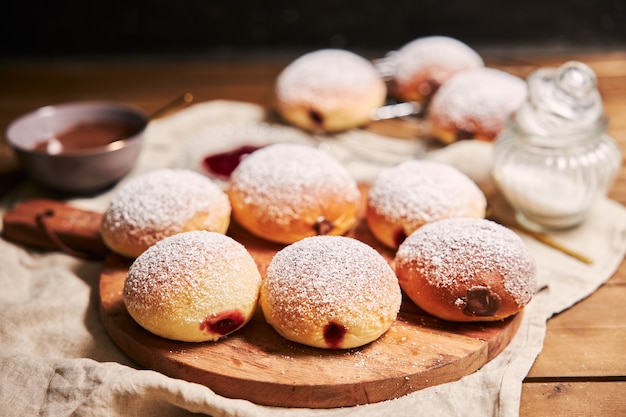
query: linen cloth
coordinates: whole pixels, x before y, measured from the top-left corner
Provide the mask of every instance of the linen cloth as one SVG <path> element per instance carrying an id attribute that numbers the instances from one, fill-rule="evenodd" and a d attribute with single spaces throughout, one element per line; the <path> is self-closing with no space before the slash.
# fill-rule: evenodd
<path id="1" fill-rule="evenodd" d="M 626 254 L 626 208 L 615 202 L 603 198 L 594 206 L 586 223 L 572 231 L 555 234 L 553 238 L 594 259 L 592 266 L 584 264 L 521 234 L 538 263 L 541 289 L 527 307 L 519 331 L 504 351 L 478 371 L 457 381 L 424 389 L 400 398 L 374 404 L 334 409 L 296 409 L 260 406 L 244 400 L 223 398 L 204 386 L 168 377 L 156 371 L 143 369 L 122 353 L 109 338 L 100 321 L 98 307 L 98 282 L 102 263 L 80 260 L 61 253 L 39 252 L 0 239 L 0 414 L 10 416 L 191 416 L 196 415 L 227 416 L 322 416 L 326 417 L 369 416 L 515 416 L 519 414 L 522 381 L 542 347 L 547 320 L 590 294 L 612 276 Z M 116 190 L 126 179 L 154 168 L 178 166 L 178 150 L 184 141 L 206 127 L 224 123 L 252 123 L 267 120 L 264 111 L 258 106 L 242 102 L 213 101 L 196 104 L 171 116 L 151 122 L 146 133 L 145 147 L 135 168 L 117 187 L 92 198 L 73 199 L 68 202 L 80 207 L 103 211 Z M 26 184 L 3 202 L 0 210 L 3 214 L 15 201 L 33 197 L 54 197 L 32 184 Z M 347 161 L 350 171 L 359 179 L 371 179 L 381 167 L 362 162 Z M 443 151 L 426 156 L 446 161 L 462 169 L 467 168 L 466 152 Z M 486 188 L 484 169 L 488 162 L 474 156 L 474 166 L 483 164 L 483 169 L 467 173 Z M 488 159 L 489 148 L 473 150 Z M 351 131 L 350 135 L 368 134 Z"/>

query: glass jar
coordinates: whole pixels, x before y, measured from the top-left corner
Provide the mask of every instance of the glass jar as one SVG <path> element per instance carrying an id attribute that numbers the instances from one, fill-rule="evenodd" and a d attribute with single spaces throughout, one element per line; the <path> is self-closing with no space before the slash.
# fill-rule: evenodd
<path id="1" fill-rule="evenodd" d="M 539 70 L 528 79 L 529 92 L 527 101 L 510 119 L 506 127 L 495 142 L 493 160 L 493 176 L 498 187 L 515 212 L 518 222 L 531 229 L 542 231 L 570 229 L 582 223 L 591 207 L 598 197 L 607 194 L 621 165 L 621 153 L 614 140 L 605 133 L 608 122 L 603 112 L 595 86 L 595 74 L 582 63 L 567 63 L 556 70 Z"/>

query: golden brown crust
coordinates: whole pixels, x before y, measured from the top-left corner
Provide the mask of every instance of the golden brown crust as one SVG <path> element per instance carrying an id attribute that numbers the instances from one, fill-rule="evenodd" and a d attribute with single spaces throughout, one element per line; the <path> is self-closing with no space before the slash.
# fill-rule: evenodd
<path id="1" fill-rule="evenodd" d="M 340 107 L 327 108 L 319 104 L 302 101 L 303 102 L 283 102 L 277 99 L 275 106 L 278 112 L 284 120 L 293 125 L 311 132 L 338 132 L 362 126 L 372 121 L 372 115 L 375 110 L 384 104 L 384 95 L 379 93 L 374 86 L 371 95 L 351 100 L 345 99 Z"/>
<path id="2" fill-rule="evenodd" d="M 503 319 L 520 311 L 522 307 L 516 304 L 506 292 L 502 285 L 502 275 L 496 272 L 485 272 L 476 277 L 472 285 L 458 281 L 452 286 L 448 288 L 442 288 L 426 284 L 428 279 L 419 272 L 421 267 L 419 262 L 412 263 L 406 262 L 397 267 L 396 272 L 403 291 L 422 309 L 439 318 L 450 321 L 468 322 L 475 321 L 495 321 Z"/>
<path id="3" fill-rule="evenodd" d="M 393 69 L 390 84 L 391 94 L 397 99 L 403 101 L 415 101 L 425 103 L 436 93 L 440 86 L 457 73 L 469 69 L 483 66 L 484 62 L 478 53 L 465 44 L 453 38 L 442 36 L 429 36 L 416 39 L 406 44 L 392 55 Z"/>
<path id="4" fill-rule="evenodd" d="M 116 227 L 112 227 L 109 221 L 102 222 L 101 230 L 102 238 L 107 246 L 115 252 L 123 256 L 134 259 L 155 243 L 174 234 L 188 231 L 199 230 L 205 230 L 225 234 L 230 224 L 230 216 L 225 216 L 215 217 L 214 212 L 202 211 L 191 217 L 187 221 L 174 231 L 165 230 L 158 227 L 144 226 L 140 227 L 135 225 L 127 224 L 120 225 Z"/>
<path id="5" fill-rule="evenodd" d="M 397 248 L 407 236 L 413 232 L 413 226 L 415 230 L 425 224 L 425 220 L 419 220 L 410 224 L 392 219 L 379 211 L 374 205 L 368 204 L 366 208 L 366 220 L 368 227 L 374 236 L 383 244 L 390 248 Z"/>
<path id="6" fill-rule="evenodd" d="M 228 193 L 231 202 L 233 219 L 250 232 L 264 239 L 275 242 L 289 244 L 310 236 L 323 235 L 343 235 L 355 225 L 357 218 L 358 204 L 352 201 L 345 201 L 335 194 L 325 193 L 318 194 L 315 198 L 325 203 L 321 205 L 303 205 L 296 209 L 300 212 L 285 223 L 278 223 L 273 215 L 266 211 L 262 205 L 246 204 L 244 198 L 236 190 L 231 188 Z"/>
<path id="7" fill-rule="evenodd" d="M 432 136 L 447 144 L 462 140 L 474 139 L 492 142 L 503 129 L 509 116 L 519 107 L 526 97 L 526 85 L 522 79 L 506 72 L 492 68 L 481 67 L 460 72 L 449 79 L 437 92 L 432 98 L 426 114 L 426 120 Z"/>

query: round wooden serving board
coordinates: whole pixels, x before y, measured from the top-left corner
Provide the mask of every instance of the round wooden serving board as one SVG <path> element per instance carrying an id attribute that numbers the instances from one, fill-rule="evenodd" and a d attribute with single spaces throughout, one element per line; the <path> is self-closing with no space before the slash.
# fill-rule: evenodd
<path id="1" fill-rule="evenodd" d="M 154 335 L 140 327 L 130 316 L 125 307 L 122 293 L 125 277 L 131 261 L 115 255 L 108 255 L 100 279 L 101 316 L 105 327 L 113 341 L 130 357 L 141 365 L 173 377 L 205 385 L 219 395 L 248 400 L 258 404 L 289 407 L 329 408 L 373 403 L 396 398 L 424 388 L 456 380 L 477 370 L 503 350 L 515 334 L 521 322 L 521 313 L 502 321 L 487 323 L 450 323 L 435 318 L 419 309 L 408 299 L 403 302 L 398 319 L 381 338 L 363 347 L 344 350 L 328 350 L 309 347 L 285 340 L 266 323 L 260 310 L 244 328 L 216 342 L 188 343 L 169 340 Z M 255 259 L 263 276 L 274 253 L 283 247 L 254 237 L 234 223 L 227 234 L 245 245 Z M 362 219 L 349 235 L 373 246 L 393 265 L 393 252 L 377 243 Z"/>

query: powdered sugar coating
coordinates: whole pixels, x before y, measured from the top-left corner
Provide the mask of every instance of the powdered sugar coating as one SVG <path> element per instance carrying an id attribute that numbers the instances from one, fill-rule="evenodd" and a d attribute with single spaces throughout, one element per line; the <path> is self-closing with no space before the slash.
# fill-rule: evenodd
<path id="1" fill-rule="evenodd" d="M 294 61 L 284 69 L 277 79 L 275 87 L 275 103 L 276 109 L 283 119 L 293 125 L 306 130 L 317 132 L 335 132 L 348 130 L 371 122 L 375 110 L 384 104 L 387 93 L 387 86 L 376 70 L 373 64 L 360 56 L 346 50 L 334 49 L 322 49 L 304 55 Z"/>
<path id="2" fill-rule="evenodd" d="M 347 100 L 358 100 L 369 95 L 372 88 L 379 89 L 384 97 L 385 87 L 373 64 L 355 53 L 346 50 L 336 49 L 322 49 L 305 54 L 292 62 L 283 70 L 277 79 L 275 88 L 277 99 L 285 103 L 298 103 L 303 102 L 314 103 L 318 110 L 332 110 L 345 104 Z"/>
<path id="3" fill-rule="evenodd" d="M 524 80 L 516 76 L 494 68 L 481 67 L 457 73 L 444 84 L 433 97 L 427 113 L 427 118 L 433 127 L 438 129 L 451 130 L 455 132 L 462 131 L 472 134 L 481 134 L 486 137 L 491 138 L 495 137 L 503 128 L 507 118 L 520 106 L 527 96 L 527 88 Z"/>
<path id="4" fill-rule="evenodd" d="M 409 236 L 400 246 L 396 255 L 396 265 L 408 264 L 417 267 L 419 275 L 425 278 L 429 285 L 441 288 L 448 288 L 461 284 L 469 287 L 479 281 L 481 273 L 492 276 L 495 270 L 501 277 L 501 284 L 518 306 L 522 307 L 529 302 L 536 288 L 536 265 L 534 259 L 520 237 L 509 229 L 492 221 L 484 219 L 456 218 L 443 220 L 424 226 Z"/>
<path id="5" fill-rule="evenodd" d="M 426 80 L 431 80 L 441 85 L 456 72 L 472 68 L 484 66 L 484 62 L 480 55 L 466 44 L 456 39 L 443 36 L 429 36 L 416 39 L 406 44 L 393 55 L 394 68 L 393 77 L 395 81 L 402 84 L 411 82 L 417 77 Z"/>
<path id="6" fill-rule="evenodd" d="M 223 190 L 207 177 L 190 170 L 180 169 L 158 169 L 141 175 L 130 180 L 116 192 L 104 214 L 102 226 L 103 236 L 115 251 L 118 241 L 125 241 L 138 248 L 142 251 L 159 240 L 179 232 L 196 229 L 225 232 L 224 225 L 228 225 L 231 210 L 227 195 Z M 121 253 L 130 256 L 135 256 L 139 254 Z"/>
<path id="7" fill-rule="evenodd" d="M 421 160 L 410 160 L 382 171 L 372 185 L 369 192 L 367 205 L 390 223 L 395 225 L 407 235 L 427 223 L 450 217 L 484 217 L 486 206 L 486 198 L 478 186 L 467 176 L 457 169 L 449 165 L 433 161 Z"/>
<path id="8" fill-rule="evenodd" d="M 261 305 L 266 318 L 281 334 L 289 339 L 314 346 L 327 347 L 323 337 L 323 327 L 329 323 L 337 323 L 348 328 L 344 347 L 352 347 L 368 343 L 383 334 L 395 319 L 400 308 L 401 298 L 400 288 L 393 270 L 382 256 L 371 247 L 355 239 L 339 236 L 316 236 L 307 238 L 286 247 L 277 253 L 270 263 L 261 290 Z"/>
<path id="9" fill-rule="evenodd" d="M 360 192 L 356 183 L 345 168 L 329 155 L 313 147 L 297 144 L 281 143 L 267 146 L 254 152 L 244 159 L 231 175 L 228 192 L 230 196 L 236 195 L 237 201 L 243 203 L 244 207 L 240 209 L 238 204 L 233 203 L 233 214 L 238 215 L 255 216 L 284 228 L 301 220 L 310 222 L 309 229 L 317 217 L 326 215 L 331 222 L 337 220 L 327 213 L 326 207 L 341 207 L 345 204 L 356 207 L 360 201 Z M 302 218 L 307 213 L 314 214 L 315 218 L 307 220 Z"/>
<path id="10" fill-rule="evenodd" d="M 203 231 L 190 231 L 172 236 L 159 241 L 139 256 L 130 267 L 124 286 L 124 298 L 128 311 L 139 324 L 158 335 L 178 340 L 194 341 L 215 340 L 221 336 L 203 330 L 200 325 L 207 317 L 224 312 L 240 311 L 247 322 L 256 308 L 261 278 L 253 258 L 242 245 L 231 238 L 219 233 Z"/>

